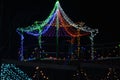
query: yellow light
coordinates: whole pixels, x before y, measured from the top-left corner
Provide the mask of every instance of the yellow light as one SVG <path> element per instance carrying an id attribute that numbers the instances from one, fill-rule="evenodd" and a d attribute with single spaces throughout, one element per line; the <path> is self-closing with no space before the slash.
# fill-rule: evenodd
<path id="1" fill-rule="evenodd" d="M 39 66 L 37 66 L 36 69 L 39 69 Z"/>
<path id="2" fill-rule="evenodd" d="M 48 80 L 48 76 L 46 79 Z"/>
<path id="3" fill-rule="evenodd" d="M 42 77 L 45 78 L 46 78 L 46 76 Z"/>

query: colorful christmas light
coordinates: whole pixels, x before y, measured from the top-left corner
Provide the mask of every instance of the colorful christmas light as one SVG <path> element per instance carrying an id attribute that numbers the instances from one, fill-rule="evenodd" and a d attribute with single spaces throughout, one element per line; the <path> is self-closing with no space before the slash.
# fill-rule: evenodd
<path id="1" fill-rule="evenodd" d="M 21 49 L 20 53 L 21 51 L 20 55 L 20 59 L 21 61 L 24 60 L 24 56 L 23 56 L 24 54 L 23 45 L 24 47 L 23 43 L 24 37 L 23 39 L 24 35 L 23 33 L 26 33 L 31 35 L 36 36 L 38 37 L 38 41 L 40 48 L 42 47 L 41 44 L 42 44 L 41 37 L 45 35 L 46 35 L 46 34 L 49 30 L 48 36 L 54 36 L 52 35 L 54 34 L 50 32 L 53 32 L 51 30 L 53 29 L 51 29 L 53 25 L 56 27 L 56 31 L 55 29 L 56 35 L 55 35 L 56 37 L 56 43 L 57 47 L 56 50 L 57 52 L 56 57 L 58 53 L 58 47 L 59 47 L 58 43 L 59 39 L 59 35 L 62 33 L 58 32 L 61 30 L 59 30 L 61 26 L 65 29 L 61 29 L 64 30 L 68 33 L 63 33 L 66 35 L 68 35 L 72 37 L 78 37 L 88 35 L 89 32 L 90 36 L 91 44 L 91 56 L 93 60 L 94 58 L 94 49 L 93 47 L 94 43 L 94 39 L 93 39 L 96 34 L 98 33 L 98 29 L 92 29 L 89 27 L 85 25 L 86 26 L 82 26 L 79 24 L 74 23 L 65 13 L 61 7 L 59 1 L 56 1 L 56 2 L 53 9 L 50 14 L 45 20 L 41 22 L 37 21 L 32 25 L 24 28 L 17 28 L 17 32 L 21 35 L 21 47 L 20 51 Z M 73 32 L 74 31 L 71 27 L 75 28 L 77 30 L 81 30 L 87 32 L 87 33 L 83 34 L 84 35 Z M 66 25 L 69 25 L 67 28 Z M 49 34 L 50 33 L 51 33 L 51 35 Z"/>

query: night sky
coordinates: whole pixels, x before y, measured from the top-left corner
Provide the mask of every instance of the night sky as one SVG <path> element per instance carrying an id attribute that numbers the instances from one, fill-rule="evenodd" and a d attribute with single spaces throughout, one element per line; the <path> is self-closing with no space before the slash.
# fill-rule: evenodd
<path id="1" fill-rule="evenodd" d="M 13 53 L 15 54 L 19 45 L 20 42 L 19 41 L 20 38 L 16 31 L 16 28 L 19 27 L 23 27 L 31 25 L 34 21 L 39 20 L 41 21 L 46 19 L 49 15 L 50 12 L 53 8 L 56 0 L 19 0 L 15 0 L 11 2 L 11 0 L 1 0 L 0 5 L 1 3 L 0 10 L 1 8 L 0 25 L 0 37 L 1 35 L 0 42 L 0 53 L 4 54 L 6 53 L 5 57 L 8 53 Z M 94 28 L 99 29 L 99 33 L 95 38 L 95 43 L 98 44 L 109 43 L 116 42 L 120 42 L 120 37 L 119 39 L 120 34 L 119 29 L 119 23 L 120 19 L 119 14 L 120 14 L 119 9 L 120 11 L 119 7 L 118 2 L 113 1 L 109 1 L 105 2 L 100 0 L 93 1 L 89 0 L 59 0 L 61 5 L 61 6 L 65 12 L 74 22 L 83 21 L 87 24 L 86 25 L 92 28 Z"/>

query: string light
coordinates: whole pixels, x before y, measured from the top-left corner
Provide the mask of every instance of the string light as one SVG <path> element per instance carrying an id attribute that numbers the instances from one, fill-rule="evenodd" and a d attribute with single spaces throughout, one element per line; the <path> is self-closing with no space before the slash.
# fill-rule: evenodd
<path id="1" fill-rule="evenodd" d="M 1 75 L 0 76 L 1 80 L 12 80 L 10 79 L 15 80 L 32 80 L 32 79 L 28 77 L 29 76 L 18 68 L 14 66 L 16 65 L 12 64 L 2 64 L 1 67 Z"/>
<path id="2" fill-rule="evenodd" d="M 95 48 L 95 53 L 96 59 L 100 60 L 107 59 L 112 59 L 119 58 L 120 57 L 119 54 L 120 56 L 119 50 L 120 50 L 118 46 L 118 43 L 113 43 L 115 44 L 111 43 L 107 44 L 109 43 L 100 45 L 100 49 L 99 47 Z M 102 45 L 102 49 L 101 47 Z"/>
<path id="3" fill-rule="evenodd" d="M 41 69 L 39 66 L 36 66 L 36 70 L 33 75 L 33 79 L 40 79 L 41 80 L 41 79 L 45 80 L 49 80 L 49 79 Z"/>
<path id="4" fill-rule="evenodd" d="M 60 27 L 59 23 L 63 26 L 67 26 L 65 24 L 67 21 L 68 25 L 69 25 L 73 27 L 78 30 L 78 29 L 83 31 L 88 32 L 87 34 L 78 34 L 71 31 L 71 32 L 68 31 L 66 27 L 64 27 L 64 29 L 70 36 L 75 37 L 79 35 L 79 36 L 89 35 L 88 34 L 89 32 L 90 33 L 90 37 L 89 37 L 91 41 L 91 56 L 93 60 L 94 58 L 94 49 L 93 47 L 94 43 L 94 39 L 93 39 L 96 34 L 98 33 L 98 29 L 93 29 L 85 25 L 86 26 L 82 26 L 79 24 L 74 23 L 65 13 L 61 7 L 59 1 L 56 1 L 56 2 L 53 9 L 47 18 L 43 21 L 42 22 L 36 21 L 35 22 L 33 25 L 23 28 L 17 28 L 17 31 L 20 36 L 21 34 L 21 44 L 20 59 L 21 61 L 24 60 L 24 52 L 23 48 L 24 50 L 23 45 L 24 47 L 23 43 L 24 39 L 23 37 L 24 37 L 23 33 L 26 33 L 30 35 L 37 36 L 38 38 L 38 42 L 41 49 L 41 36 L 45 36 L 44 35 L 49 29 L 50 31 L 51 26 L 56 23 L 58 25 L 56 26 Z M 58 17 L 58 21 L 56 22 L 55 21 Z M 59 22 L 60 20 L 62 22 Z M 55 30 L 58 31 L 60 30 Z M 64 17 L 64 21 L 63 19 Z"/>
<path id="5" fill-rule="evenodd" d="M 114 68 L 108 68 L 108 72 L 106 76 L 105 74 L 105 77 L 102 79 L 100 80 L 120 80 L 120 73 L 117 73 Z"/>
<path id="6" fill-rule="evenodd" d="M 106 75 L 104 75 L 104 78 L 101 77 L 100 79 L 97 80 L 120 80 L 120 73 L 119 70 L 118 71 L 113 68 L 108 68 L 108 71 Z M 75 74 L 73 74 L 73 80 L 80 80 L 81 79 L 91 80 L 88 77 L 87 73 L 85 71 L 83 71 L 83 69 L 77 70 Z M 83 73 L 84 77 L 82 76 Z M 85 78 L 84 78 L 85 77 Z"/>
<path id="7" fill-rule="evenodd" d="M 82 70 L 84 69 L 79 69 L 81 70 L 77 70 L 75 74 L 73 74 L 73 80 L 83 80 L 81 79 L 89 80 L 88 76 L 85 71 Z"/>

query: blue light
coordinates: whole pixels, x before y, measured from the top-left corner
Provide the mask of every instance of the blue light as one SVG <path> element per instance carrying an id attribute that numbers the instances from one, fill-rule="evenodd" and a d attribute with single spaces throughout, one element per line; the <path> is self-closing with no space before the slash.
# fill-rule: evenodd
<path id="1" fill-rule="evenodd" d="M 14 64 L 2 64 L 1 67 L 1 75 L 0 76 L 1 80 L 33 80 L 26 75 L 28 74 L 26 74 L 18 68 L 16 68 Z"/>

